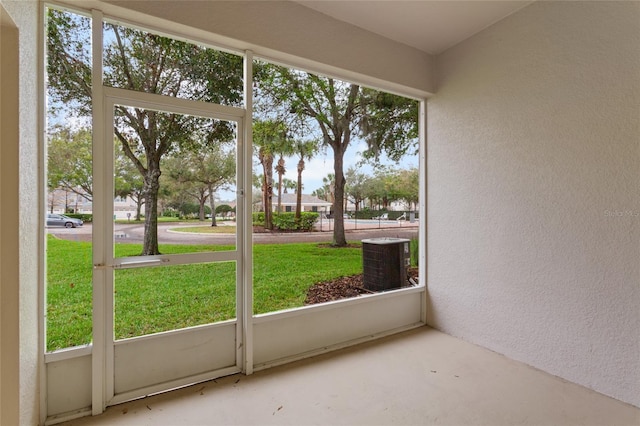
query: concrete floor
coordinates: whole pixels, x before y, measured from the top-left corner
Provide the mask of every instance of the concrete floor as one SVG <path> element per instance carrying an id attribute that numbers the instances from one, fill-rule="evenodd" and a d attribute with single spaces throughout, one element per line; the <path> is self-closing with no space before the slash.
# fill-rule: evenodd
<path id="1" fill-rule="evenodd" d="M 311 425 L 640 425 L 640 409 L 628 405 L 424 326 L 412 331 L 329 354 L 263 371 L 250 376 L 236 375 L 109 408 L 102 416 L 71 421 L 71 425 Z"/>

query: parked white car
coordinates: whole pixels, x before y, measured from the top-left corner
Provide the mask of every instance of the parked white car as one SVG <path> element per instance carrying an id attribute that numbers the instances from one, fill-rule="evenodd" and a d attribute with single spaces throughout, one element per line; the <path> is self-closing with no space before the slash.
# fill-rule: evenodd
<path id="1" fill-rule="evenodd" d="M 388 213 L 383 213 L 382 215 L 371 218 L 374 220 L 388 220 Z"/>

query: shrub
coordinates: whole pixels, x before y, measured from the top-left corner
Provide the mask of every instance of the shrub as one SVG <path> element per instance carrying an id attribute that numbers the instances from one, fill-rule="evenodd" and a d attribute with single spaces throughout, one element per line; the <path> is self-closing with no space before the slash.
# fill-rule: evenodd
<path id="1" fill-rule="evenodd" d="M 169 208 L 165 208 L 162 212 L 162 217 L 172 217 L 179 218 L 180 216 L 180 212 L 170 207 Z"/>
<path id="2" fill-rule="evenodd" d="M 274 229 L 290 231 L 297 230 L 298 228 L 295 219 L 295 214 L 290 212 L 282 213 L 277 214 L 277 213 L 273 215 L 273 221 Z"/>
<path id="3" fill-rule="evenodd" d="M 274 214 L 273 220 L 274 228 L 279 230 L 288 231 L 311 231 L 315 223 L 319 217 L 319 214 L 314 212 L 301 212 L 300 222 L 296 221 L 294 212 L 286 212 L 286 213 Z"/>
<path id="4" fill-rule="evenodd" d="M 306 231 L 311 231 L 314 225 L 317 221 L 319 217 L 319 213 L 313 212 L 301 212 L 301 216 L 300 220 L 299 229 Z"/>
<path id="5" fill-rule="evenodd" d="M 258 226 L 264 226 L 265 219 L 264 214 L 264 212 L 253 212 L 252 217 L 252 224 Z"/>
<path id="6" fill-rule="evenodd" d="M 65 213 L 65 216 L 82 220 L 85 223 L 91 223 L 92 221 L 92 214 L 71 213 Z"/>
<path id="7" fill-rule="evenodd" d="M 312 231 L 314 225 L 319 218 L 319 214 L 315 212 L 301 212 L 301 217 L 299 222 L 296 221 L 294 212 L 285 212 L 280 214 L 276 213 L 273 214 L 273 223 L 274 229 L 285 231 Z M 254 212 L 252 221 L 253 225 L 262 226 L 264 225 L 264 212 Z"/>

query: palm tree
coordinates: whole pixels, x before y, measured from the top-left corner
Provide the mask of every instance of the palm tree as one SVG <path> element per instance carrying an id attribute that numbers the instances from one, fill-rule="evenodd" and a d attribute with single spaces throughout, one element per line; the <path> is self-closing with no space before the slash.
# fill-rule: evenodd
<path id="1" fill-rule="evenodd" d="M 265 229 L 273 229 L 272 210 L 273 180 L 273 165 L 274 153 L 279 152 L 279 148 L 286 140 L 287 129 L 285 124 L 280 121 L 267 120 L 255 122 L 253 128 L 253 138 L 254 144 L 257 148 L 257 153 L 258 159 L 263 169 L 262 194 L 263 192 L 263 207 L 265 215 Z"/>
<path id="2" fill-rule="evenodd" d="M 297 182 L 287 178 L 283 178 L 283 190 L 286 195 L 288 192 L 288 190 L 293 190 L 295 193 L 295 191 L 297 187 Z"/>
<path id="3" fill-rule="evenodd" d="M 333 203 L 335 199 L 335 177 L 333 173 L 329 173 L 326 177 L 323 178 L 323 188 L 325 195 L 327 201 Z"/>
<path id="4" fill-rule="evenodd" d="M 298 156 L 299 159 L 297 167 L 297 178 L 296 201 L 295 221 L 299 222 L 301 217 L 302 191 L 302 173 L 305 168 L 305 158 L 310 160 L 315 155 L 318 150 L 318 141 L 312 140 L 307 141 L 298 141 L 295 145 L 295 152 Z"/>
<path id="5" fill-rule="evenodd" d="M 284 140 L 280 140 L 276 147 L 276 150 L 279 155 L 279 159 L 277 165 L 275 166 L 275 170 L 278 175 L 278 197 L 277 212 L 280 213 L 282 212 L 282 203 L 283 181 L 283 177 L 286 172 L 284 156 L 288 156 L 294 153 L 294 147 L 292 141 L 287 138 L 282 139 Z"/>

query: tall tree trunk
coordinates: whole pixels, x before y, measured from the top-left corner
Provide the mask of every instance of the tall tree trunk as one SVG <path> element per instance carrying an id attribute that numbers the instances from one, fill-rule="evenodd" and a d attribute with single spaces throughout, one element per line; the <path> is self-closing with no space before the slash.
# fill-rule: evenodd
<path id="1" fill-rule="evenodd" d="M 273 187 L 273 177 L 272 175 L 273 159 L 270 155 L 265 155 L 263 158 L 263 205 L 265 216 L 265 229 L 273 229 L 272 199 Z"/>
<path id="2" fill-rule="evenodd" d="M 343 247 L 347 245 L 344 226 L 344 202 L 343 204 L 344 196 L 345 181 L 343 171 L 343 158 L 344 152 L 342 148 L 342 144 L 336 143 L 333 150 L 334 152 L 335 196 L 334 204 L 334 221 L 333 244 L 339 247 Z"/>
<path id="3" fill-rule="evenodd" d="M 142 194 L 139 194 L 136 200 L 136 216 L 135 220 L 137 221 L 141 221 L 141 214 L 142 206 L 144 202 L 144 196 L 143 198 Z"/>
<path id="4" fill-rule="evenodd" d="M 206 196 L 204 197 L 199 198 L 199 221 L 203 222 L 205 219 L 205 207 L 207 198 Z"/>
<path id="5" fill-rule="evenodd" d="M 201 188 L 197 190 L 197 197 L 199 205 L 199 221 L 204 222 L 205 220 L 205 208 L 208 197 L 207 189 Z"/>
<path id="6" fill-rule="evenodd" d="M 158 234 L 157 225 L 159 181 L 161 172 L 158 164 L 149 160 L 147 173 L 144 179 L 145 209 L 145 220 L 143 246 L 143 250 L 142 255 L 155 255 L 160 254 L 158 246 Z"/>
<path id="7" fill-rule="evenodd" d="M 213 190 L 213 186 L 210 182 L 208 185 L 209 193 L 210 206 L 211 210 L 212 221 L 211 226 L 216 228 L 217 224 L 216 220 L 215 203 L 215 195 Z"/>
<path id="8" fill-rule="evenodd" d="M 297 166 L 297 173 L 298 171 L 297 177 L 296 200 L 296 204 L 295 219 L 298 224 L 301 218 L 301 209 L 302 187 L 302 173 L 305 167 L 305 163 L 303 159 L 300 159 Z"/>
<path id="9" fill-rule="evenodd" d="M 278 198 L 277 211 L 279 215 L 282 211 L 282 206 L 283 180 L 283 176 L 285 172 L 285 162 L 281 154 L 276 167 L 278 175 Z"/>

